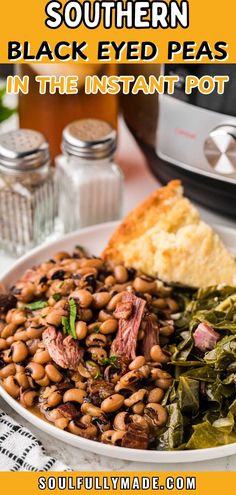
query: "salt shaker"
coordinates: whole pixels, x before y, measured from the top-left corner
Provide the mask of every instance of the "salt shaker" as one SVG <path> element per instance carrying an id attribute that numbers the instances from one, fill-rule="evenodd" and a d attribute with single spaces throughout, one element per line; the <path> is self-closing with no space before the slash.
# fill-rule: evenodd
<path id="1" fill-rule="evenodd" d="M 31 130 L 20 129 L 0 135 L 0 248 L 10 254 L 19 256 L 43 241 L 54 230 L 54 220 L 57 213 L 57 199 L 56 188 L 50 161 L 49 145 L 41 133 Z"/>
<path id="2" fill-rule="evenodd" d="M 70 124 L 63 130 L 62 155 L 56 157 L 57 174 L 59 187 L 59 217 L 63 224 L 65 233 L 80 228 L 104 222 L 120 219 L 122 208 L 123 173 L 117 164 L 112 160 L 116 149 L 116 131 L 105 121 L 94 119 L 81 119 Z"/>

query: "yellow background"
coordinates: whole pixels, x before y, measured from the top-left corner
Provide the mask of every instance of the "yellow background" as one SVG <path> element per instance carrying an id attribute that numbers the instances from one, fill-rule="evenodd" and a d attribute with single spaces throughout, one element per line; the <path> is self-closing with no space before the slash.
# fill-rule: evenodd
<path id="1" fill-rule="evenodd" d="M 231 495 L 235 494 L 236 477 L 236 473 L 225 472 L 203 473 L 197 473 L 193 472 L 189 473 L 158 473 L 158 464 L 157 466 L 157 472 L 148 473 L 144 472 L 143 473 L 125 472 L 119 473 L 115 472 L 111 473 L 98 473 L 95 475 L 100 477 L 105 476 L 128 476 L 132 478 L 134 476 L 159 476 L 160 480 L 160 484 L 164 484 L 166 476 L 172 476 L 175 478 L 178 476 L 196 476 L 197 480 L 197 487 L 196 491 L 190 490 L 163 490 L 159 491 L 145 490 L 142 492 L 138 490 L 130 490 L 123 491 L 123 494 L 132 495 L 154 494 L 161 493 L 165 495 L 169 494 L 174 495 L 220 495 L 224 494 Z M 48 477 L 49 475 L 54 477 L 63 476 L 69 476 L 75 478 L 76 473 L 1 473 L 0 477 L 1 483 L 1 493 L 5 495 L 7 494 L 11 495 L 15 494 L 20 495 L 37 495 L 41 494 L 48 495 L 58 495 L 62 494 L 67 495 L 71 494 L 94 495 L 108 493 L 112 495 L 117 495 L 118 491 L 97 491 L 91 490 L 87 492 L 83 489 L 79 491 L 65 490 L 66 491 L 38 490 L 38 478 L 42 476 Z M 78 471 L 77 476 L 92 476 L 91 472 L 85 473 L 79 473 Z"/>
<path id="2" fill-rule="evenodd" d="M 190 29 L 179 28 L 175 29 L 122 29 L 118 30 L 114 29 L 108 30 L 100 28 L 95 30 L 89 30 L 82 26 L 77 29 L 69 29 L 64 26 L 53 30 L 46 27 L 45 22 L 46 17 L 45 10 L 46 0 L 11 0 L 11 2 L 2 1 L 0 9 L 0 63 L 8 63 L 7 45 L 9 40 L 22 42 L 31 41 L 32 53 L 36 52 L 42 41 L 46 40 L 53 44 L 61 40 L 72 41 L 85 41 L 89 44 L 89 48 L 86 52 L 89 56 L 89 63 L 96 63 L 97 43 L 101 40 L 113 40 L 117 42 L 133 40 L 158 42 L 159 50 L 159 56 L 157 62 L 167 62 L 167 44 L 170 39 L 179 41 L 192 40 L 198 43 L 206 39 L 212 45 L 217 41 L 226 41 L 229 45 L 229 59 L 225 62 L 236 62 L 236 45 L 235 28 L 236 6 L 235 0 L 225 0 L 221 2 L 214 0 L 190 0 Z M 182 61 L 181 54 L 173 60 L 177 63 Z M 66 0 L 61 0 L 62 4 L 66 4 Z M 125 61 L 123 56 L 121 63 Z M 207 62 L 205 59 L 200 62 Z M 41 62 L 46 63 L 45 59 Z"/>

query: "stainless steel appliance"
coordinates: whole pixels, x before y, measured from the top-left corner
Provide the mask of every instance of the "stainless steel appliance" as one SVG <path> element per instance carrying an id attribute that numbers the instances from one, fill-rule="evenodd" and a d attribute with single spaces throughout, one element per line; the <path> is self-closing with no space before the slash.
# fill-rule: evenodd
<path id="1" fill-rule="evenodd" d="M 149 66 L 148 71 L 157 75 L 161 72 L 167 75 L 179 75 L 179 82 L 173 95 L 147 96 L 139 97 L 129 103 L 124 105 L 125 119 L 141 145 L 149 161 L 150 166 L 154 174 L 163 182 L 175 178 L 179 178 L 183 181 L 186 191 L 192 198 L 214 209 L 236 217 L 235 201 L 236 197 L 236 65 L 229 64 L 225 65 L 170 64 L 163 67 L 157 66 Z M 191 95 L 185 95 L 185 79 L 188 74 L 200 77 L 204 75 L 229 75 L 230 81 L 225 86 L 225 91 L 223 95 L 218 95 L 215 91 L 209 95 L 204 95 L 195 89 Z M 135 71 L 140 71 L 140 66 Z"/>

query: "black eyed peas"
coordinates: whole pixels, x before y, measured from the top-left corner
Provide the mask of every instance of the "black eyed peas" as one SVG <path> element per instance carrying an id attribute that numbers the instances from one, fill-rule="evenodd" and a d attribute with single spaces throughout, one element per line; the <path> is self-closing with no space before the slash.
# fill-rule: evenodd
<path id="1" fill-rule="evenodd" d="M 148 396 L 148 402 L 156 403 L 160 403 L 162 400 L 164 396 L 164 390 L 160 388 L 157 387 L 149 391 Z"/>
<path id="2" fill-rule="evenodd" d="M 50 310 L 45 319 L 48 324 L 51 325 L 58 326 L 61 324 L 62 318 L 63 316 L 67 316 L 67 312 L 65 310 L 58 308 L 54 308 Z"/>
<path id="3" fill-rule="evenodd" d="M 83 414 L 88 415 L 92 417 L 98 417 L 102 415 L 103 413 L 103 412 L 99 407 L 92 405 L 94 404 L 84 402 L 81 407 L 81 411 Z"/>
<path id="4" fill-rule="evenodd" d="M 96 439 L 97 435 L 97 429 L 95 425 L 91 424 L 86 427 L 85 425 L 80 425 L 74 421 L 73 420 L 69 422 L 68 426 L 68 430 L 72 433 L 79 436 L 90 439 Z"/>
<path id="5" fill-rule="evenodd" d="M 14 324 L 10 323 L 9 324 L 5 326 L 1 333 L 1 337 L 4 339 L 6 339 L 11 336 L 15 333 L 16 327 Z"/>
<path id="6" fill-rule="evenodd" d="M 51 393 L 48 398 L 47 401 L 49 407 L 55 407 L 61 403 L 62 401 L 62 394 L 57 390 Z"/>
<path id="7" fill-rule="evenodd" d="M 99 311 L 98 318 L 99 322 L 103 322 L 110 319 L 112 316 L 112 311 L 108 311 L 107 309 L 103 309 Z"/>
<path id="8" fill-rule="evenodd" d="M 63 376 L 56 367 L 52 364 L 47 364 L 45 367 L 45 371 L 49 379 L 54 383 L 54 382 L 56 383 L 60 382 L 63 378 Z"/>
<path id="9" fill-rule="evenodd" d="M 164 352 L 160 346 L 161 345 L 154 345 L 151 349 L 150 354 L 151 358 L 153 361 L 161 363 L 161 364 L 166 363 L 168 362 L 170 358 L 169 354 Z"/>
<path id="10" fill-rule="evenodd" d="M 123 291 L 116 294 L 112 297 L 107 305 L 107 310 L 109 311 L 113 311 L 115 310 L 117 305 L 122 299 L 124 293 Z"/>
<path id="11" fill-rule="evenodd" d="M 148 403 L 144 410 L 144 412 L 148 420 L 151 420 L 155 426 L 164 426 L 166 423 L 168 418 L 168 414 L 166 409 L 161 405 L 156 403 Z"/>
<path id="12" fill-rule="evenodd" d="M 82 390 L 78 389 L 74 388 L 76 389 L 70 389 L 65 392 L 63 396 L 63 402 L 77 402 L 83 405 L 84 399 L 86 396 L 86 392 Z"/>
<path id="13" fill-rule="evenodd" d="M 132 371 L 138 369 L 147 363 L 146 362 L 146 361 L 144 356 L 137 356 L 129 365 L 129 369 Z"/>
<path id="14" fill-rule="evenodd" d="M 47 363 L 50 362 L 51 359 L 49 354 L 47 350 L 43 349 L 38 349 L 35 353 L 33 357 L 33 362 L 35 362 L 42 365 Z"/>
<path id="15" fill-rule="evenodd" d="M 98 273 L 97 269 L 93 267 L 84 267 L 77 270 L 77 274 L 81 276 L 82 278 L 82 276 L 86 279 L 91 276 L 97 277 Z"/>
<path id="16" fill-rule="evenodd" d="M 4 362 L 4 363 L 8 364 L 12 362 L 12 351 L 11 349 L 7 349 L 7 350 L 2 351 L 1 356 L 2 354 L 2 358 Z"/>
<path id="17" fill-rule="evenodd" d="M 29 381 L 24 371 L 20 371 L 15 374 L 15 378 L 18 384 L 22 389 L 23 390 L 25 390 L 29 388 Z"/>
<path id="18" fill-rule="evenodd" d="M 65 252 L 66 251 L 62 251 L 57 253 L 53 256 L 53 260 L 55 260 L 57 262 L 61 261 L 65 259 L 69 259 L 70 257 L 69 253 Z"/>
<path id="19" fill-rule="evenodd" d="M 36 339 L 41 338 L 43 332 L 45 328 L 45 327 L 42 326 L 37 328 L 38 327 L 29 326 L 26 331 L 29 340 L 30 339 Z M 45 324 L 45 321 L 44 322 Z"/>
<path id="20" fill-rule="evenodd" d="M 119 382 L 121 386 L 125 387 L 124 388 L 130 385 L 132 385 L 141 380 L 143 376 L 139 369 L 135 369 L 135 370 L 130 371 L 121 377 Z"/>
<path id="21" fill-rule="evenodd" d="M 138 414 L 133 414 L 130 419 L 132 423 L 133 423 L 142 428 L 147 429 L 148 427 L 148 422 L 142 415 Z"/>
<path id="22" fill-rule="evenodd" d="M 95 377 L 99 377 L 101 373 L 100 374 L 100 369 L 99 365 L 95 362 L 96 358 L 94 354 L 93 359 L 94 360 L 90 360 L 86 361 L 85 365 L 88 372 L 90 376 L 90 377 L 94 378 Z M 95 348 L 98 349 L 100 348 Z M 99 360 L 98 361 L 99 363 Z"/>
<path id="23" fill-rule="evenodd" d="M 135 384 L 131 385 L 126 384 L 124 385 L 120 379 L 116 384 L 115 387 L 115 392 L 121 393 L 125 396 L 123 397 L 131 395 L 131 393 L 134 393 L 136 389 L 135 388 Z"/>
<path id="24" fill-rule="evenodd" d="M 127 429 L 127 425 L 129 420 L 129 413 L 127 412 L 119 412 L 115 417 L 114 419 L 113 426 L 115 430 L 119 430 L 124 431 Z"/>
<path id="25" fill-rule="evenodd" d="M 112 297 L 110 292 L 98 292 L 93 295 L 93 301 L 92 305 L 94 309 L 101 309 L 105 307 L 108 304 Z"/>
<path id="26" fill-rule="evenodd" d="M 177 302 L 173 299 L 171 298 L 167 298 L 167 302 L 168 306 L 170 309 L 172 313 L 177 313 L 175 312 L 179 311 L 179 306 Z"/>
<path id="27" fill-rule="evenodd" d="M 102 411 L 105 413 L 110 413 L 116 411 L 122 407 L 124 403 L 124 397 L 120 394 L 115 394 L 110 396 L 102 402 L 101 407 Z"/>
<path id="28" fill-rule="evenodd" d="M 40 339 L 30 339 L 26 341 L 26 344 L 30 355 L 33 356 L 36 352 L 38 350 L 38 346 L 40 342 Z"/>
<path id="29" fill-rule="evenodd" d="M 88 328 L 86 322 L 82 321 L 78 321 L 76 324 L 75 329 L 76 329 L 76 333 L 78 340 L 82 340 L 86 338 L 88 332 Z"/>
<path id="30" fill-rule="evenodd" d="M 11 336 L 6 339 L 6 343 L 7 343 L 9 347 L 13 344 L 14 341 L 15 343 L 16 338 L 15 340 L 15 336 Z"/>
<path id="31" fill-rule="evenodd" d="M 107 344 L 107 340 L 106 336 L 100 333 L 91 333 L 86 339 L 86 345 L 87 347 L 94 346 L 100 346 L 102 347 L 106 345 Z"/>
<path id="32" fill-rule="evenodd" d="M 132 406 L 132 410 L 134 414 L 141 415 L 142 415 L 144 411 L 145 405 L 141 400 L 140 402 L 138 402 Z"/>
<path id="33" fill-rule="evenodd" d="M 87 323 L 91 321 L 93 317 L 93 313 L 91 309 L 81 309 L 80 312 L 80 319 L 85 322 Z"/>
<path id="34" fill-rule="evenodd" d="M 14 340 L 18 341 L 20 340 L 28 343 L 27 344 L 28 346 L 29 338 L 29 337 L 26 330 L 21 328 L 22 327 L 18 328 L 14 335 Z"/>
<path id="35" fill-rule="evenodd" d="M 116 280 L 114 276 L 110 275 L 106 277 L 104 283 L 105 281 L 105 285 L 108 286 L 113 286 L 116 282 Z"/>
<path id="36" fill-rule="evenodd" d="M 20 309 L 12 309 L 7 313 L 6 320 L 6 321 L 9 325 L 10 323 L 16 326 L 16 327 L 22 325 L 27 319 L 25 311 Z"/>
<path id="37" fill-rule="evenodd" d="M 107 353 L 105 349 L 101 347 L 89 347 L 88 350 L 91 356 L 91 359 L 98 362 L 98 363 L 102 363 L 103 361 L 107 359 Z"/>
<path id="38" fill-rule="evenodd" d="M 9 348 L 9 344 L 8 344 L 7 340 L 6 340 L 2 338 L 0 338 L 0 351 L 5 350 Z"/>
<path id="39" fill-rule="evenodd" d="M 100 322 L 95 322 L 88 325 L 88 332 L 89 334 L 98 333 L 100 332 L 100 328 L 101 324 Z"/>
<path id="40" fill-rule="evenodd" d="M 46 387 L 50 384 L 50 380 L 48 376 L 47 375 L 46 373 L 43 378 L 39 380 L 35 380 L 36 383 L 42 387 Z"/>
<path id="41" fill-rule="evenodd" d="M 156 308 L 161 310 L 166 308 L 167 306 L 167 300 L 164 298 L 158 298 L 153 300 L 152 305 L 153 305 L 155 309 Z"/>
<path id="42" fill-rule="evenodd" d="M 80 306 L 87 309 L 92 303 L 93 301 L 93 296 L 88 290 L 80 289 L 81 290 L 77 290 L 71 293 L 70 297 L 74 299 L 79 302 Z"/>
<path id="43" fill-rule="evenodd" d="M 78 367 L 78 371 L 83 378 L 87 379 L 91 377 L 90 373 L 84 365 L 80 363 Z"/>
<path id="44" fill-rule="evenodd" d="M 174 328 L 173 324 L 169 325 L 162 326 L 160 329 L 160 335 L 166 337 L 170 337 L 174 332 Z"/>
<path id="45" fill-rule="evenodd" d="M 164 390 L 168 390 L 168 388 L 172 385 L 173 381 L 173 379 L 171 375 L 167 372 L 160 369 L 156 369 L 156 377 L 155 382 L 156 386 Z"/>
<path id="46" fill-rule="evenodd" d="M 172 314 L 180 310 L 170 288 L 163 284 L 121 264 L 113 267 L 99 258 L 87 258 L 81 248 L 76 248 L 72 256 L 65 252 L 57 253 L 52 259 L 27 272 L 14 286 L 14 304 L 6 311 L 0 312 L 0 381 L 6 391 L 26 408 L 38 409 L 43 416 L 57 427 L 88 439 L 104 442 L 111 445 L 126 447 L 126 441 L 130 442 L 137 431 L 140 438 L 144 438 L 144 444 L 152 449 L 156 428 L 164 427 L 168 419 L 167 408 L 161 405 L 166 392 L 173 382 L 172 376 L 168 373 L 170 356 L 162 347 L 170 342 L 175 328 Z M 136 307 L 131 298 L 139 298 L 139 304 L 144 307 L 135 336 L 133 352 L 129 354 L 130 339 L 125 342 L 121 355 L 112 344 L 122 331 L 123 326 L 129 325 L 132 330 Z M 155 345 L 145 350 L 148 321 L 152 327 Z M 39 303 L 40 309 L 34 309 L 29 306 L 30 302 Z M 49 334 L 54 335 L 51 341 L 46 338 Z"/>
<path id="47" fill-rule="evenodd" d="M 113 318 L 110 318 L 106 320 L 100 325 L 100 332 L 105 335 L 113 334 L 113 333 L 117 331 L 118 325 L 118 324 L 117 320 Z"/>
<path id="48" fill-rule="evenodd" d="M 127 407 L 131 407 L 138 403 L 143 401 L 145 396 L 147 395 L 147 390 L 145 389 L 139 389 L 138 391 L 133 393 L 129 398 L 125 399 L 124 403 Z"/>
<path id="49" fill-rule="evenodd" d="M 10 375 L 3 380 L 3 386 L 6 391 L 14 398 L 18 398 L 20 393 L 20 387 L 17 382 L 13 375 Z"/>
<path id="50" fill-rule="evenodd" d="M 97 258 L 93 258 L 91 259 L 85 259 L 81 264 L 82 268 L 85 267 L 92 267 L 98 269 L 96 270 L 100 270 L 103 266 L 103 261 L 101 259 Z"/>
<path id="51" fill-rule="evenodd" d="M 16 368 L 15 364 L 13 363 L 11 363 L 0 369 L 0 378 L 3 379 L 7 377 L 15 374 Z"/>
<path id="52" fill-rule="evenodd" d="M 36 391 L 32 390 L 26 390 L 23 392 L 21 392 L 20 397 L 20 401 L 22 405 L 26 408 L 29 408 L 33 406 L 35 402 L 37 397 L 38 397 L 38 393 Z"/>
<path id="53" fill-rule="evenodd" d="M 69 423 L 69 419 L 65 418 L 66 417 L 62 417 L 57 419 L 56 419 L 54 424 L 55 424 L 56 428 L 57 426 L 58 428 L 63 430 L 67 428 Z"/>
<path id="54" fill-rule="evenodd" d="M 32 362 L 28 365 L 27 365 L 25 369 L 27 376 L 29 376 L 34 380 L 36 381 L 42 379 L 45 375 L 45 369 L 41 364 L 34 362 Z"/>
<path id="55" fill-rule="evenodd" d="M 114 275 L 116 279 L 117 282 L 121 284 L 126 283 L 128 280 L 128 273 L 126 268 L 122 265 L 116 265 L 114 269 Z"/>
<path id="56" fill-rule="evenodd" d="M 126 432 L 125 431 L 121 431 L 109 430 L 103 433 L 101 437 L 101 441 L 104 443 L 115 445 L 120 445 L 123 437 L 124 436 Z"/>
<path id="57" fill-rule="evenodd" d="M 156 282 L 147 280 L 145 277 L 136 277 L 133 283 L 133 285 L 134 289 L 138 292 L 148 293 L 152 294 L 156 292 L 157 290 Z"/>
<path id="58" fill-rule="evenodd" d="M 28 349 L 25 343 L 21 341 L 16 341 L 18 342 L 14 342 L 11 347 L 12 357 L 12 361 L 16 363 L 18 362 L 22 362 L 27 358 L 28 354 Z"/>

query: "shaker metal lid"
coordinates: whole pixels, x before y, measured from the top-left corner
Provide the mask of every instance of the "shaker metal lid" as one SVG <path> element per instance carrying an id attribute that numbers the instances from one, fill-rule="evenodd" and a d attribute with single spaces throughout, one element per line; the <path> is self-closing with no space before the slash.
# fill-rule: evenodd
<path id="1" fill-rule="evenodd" d="M 117 135 L 115 129 L 107 122 L 97 119 L 82 119 L 71 123 L 63 130 L 63 137 L 62 148 L 65 153 L 69 155 L 72 155 L 87 159 L 99 159 L 106 158 L 114 154 L 116 149 Z"/>
<path id="2" fill-rule="evenodd" d="M 47 163 L 50 159 L 49 145 L 44 136 L 37 131 L 25 129 L 18 129 L 20 130 L 11 131 L 0 135 L 0 166 L 21 171 L 33 169 L 37 168 Z"/>

